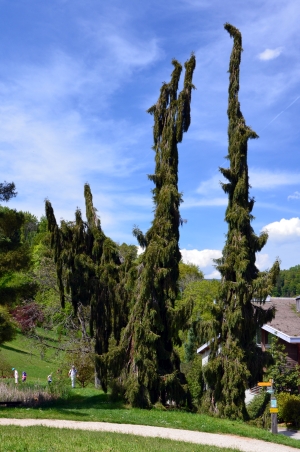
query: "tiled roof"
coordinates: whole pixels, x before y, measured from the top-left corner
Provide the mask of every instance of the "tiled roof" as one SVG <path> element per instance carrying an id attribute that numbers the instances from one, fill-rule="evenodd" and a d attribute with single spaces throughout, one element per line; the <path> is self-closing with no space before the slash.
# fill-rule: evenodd
<path id="1" fill-rule="evenodd" d="M 276 314 L 275 312 L 275 317 L 272 321 L 268 323 L 271 327 L 291 337 L 300 337 L 300 312 L 296 312 L 296 300 L 293 298 L 286 298 L 270 297 L 270 301 L 267 301 L 262 307 L 267 308 L 272 305 L 275 306 Z"/>

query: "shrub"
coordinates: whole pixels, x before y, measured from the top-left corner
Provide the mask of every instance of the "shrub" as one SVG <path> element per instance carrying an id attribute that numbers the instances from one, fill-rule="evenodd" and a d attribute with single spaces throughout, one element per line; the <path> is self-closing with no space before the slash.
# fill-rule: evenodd
<path id="1" fill-rule="evenodd" d="M 269 403 L 270 399 L 270 395 L 264 391 L 259 394 L 255 396 L 251 402 L 246 407 L 250 421 L 249 419 L 250 424 L 260 428 L 264 428 L 266 429 L 270 428 L 271 422 L 271 418 L 269 410 L 270 406 Z"/>
<path id="2" fill-rule="evenodd" d="M 186 376 L 190 393 L 192 398 L 192 403 L 198 408 L 200 404 L 203 391 L 203 387 L 204 381 L 203 383 L 202 366 L 202 359 L 200 355 L 196 355 Z"/>
<path id="3" fill-rule="evenodd" d="M 279 411 L 277 416 L 287 424 L 291 424 L 297 427 L 300 427 L 300 396 L 292 395 L 285 393 L 280 393 L 277 398 Z"/>
<path id="4" fill-rule="evenodd" d="M 268 404 L 270 399 L 270 395 L 266 392 L 264 391 L 259 394 L 255 396 L 252 400 L 247 406 L 247 410 L 250 420 L 253 420 L 258 418 L 262 416 Z"/>

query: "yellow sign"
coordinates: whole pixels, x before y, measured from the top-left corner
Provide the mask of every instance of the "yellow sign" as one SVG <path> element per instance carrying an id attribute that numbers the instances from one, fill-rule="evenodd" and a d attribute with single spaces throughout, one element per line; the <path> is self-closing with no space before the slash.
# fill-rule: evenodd
<path id="1" fill-rule="evenodd" d="M 278 408 L 270 408 L 270 413 L 278 413 Z"/>
<path id="2" fill-rule="evenodd" d="M 267 387 L 273 386 L 272 385 L 272 383 L 268 382 L 258 382 L 258 386 Z"/>

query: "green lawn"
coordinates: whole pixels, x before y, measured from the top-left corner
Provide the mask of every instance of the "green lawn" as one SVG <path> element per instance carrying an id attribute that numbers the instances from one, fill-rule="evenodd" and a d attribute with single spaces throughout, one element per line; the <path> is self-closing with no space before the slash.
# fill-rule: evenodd
<path id="1" fill-rule="evenodd" d="M 72 391 L 69 399 L 57 401 L 50 405 L 37 408 L 8 408 L 0 407 L 0 417 L 6 418 L 62 419 L 84 421 L 95 421 L 149 425 L 207 432 L 239 435 L 292 446 L 300 449 L 300 441 L 294 440 L 281 435 L 273 435 L 269 432 L 249 425 L 240 421 L 233 421 L 192 413 L 176 410 L 161 410 L 157 409 L 143 410 L 130 408 L 121 401 L 112 403 L 110 396 L 92 387 L 82 389 L 78 387 Z M 29 381 L 46 381 L 47 374 L 51 371 L 56 369 L 56 364 L 53 360 L 53 353 L 51 349 L 45 359 L 41 361 L 38 350 L 28 351 L 28 344 L 20 335 L 16 340 L 2 347 L 2 353 L 8 354 L 10 361 L 14 362 L 14 367 L 19 366 L 20 371 L 26 370 L 29 375 Z M 115 449 L 119 451 L 128 449 Z"/>
<path id="2" fill-rule="evenodd" d="M 166 452 L 218 452 L 222 451 L 227 452 L 236 452 L 236 449 L 228 448 L 220 448 L 212 446 L 191 444 L 177 441 L 172 441 L 159 438 L 148 438 L 124 434 L 97 432 L 80 431 L 65 429 L 58 429 L 38 426 L 34 427 L 0 426 L 0 435 L 1 439 L 0 448 L 0 452 L 70 452 L 92 452 L 96 451 L 109 452 L 133 452 L 137 451 Z"/>

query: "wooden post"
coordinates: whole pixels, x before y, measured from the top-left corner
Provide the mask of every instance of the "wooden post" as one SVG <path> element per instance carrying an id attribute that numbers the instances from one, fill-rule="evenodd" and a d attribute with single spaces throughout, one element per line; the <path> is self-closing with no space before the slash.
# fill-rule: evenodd
<path id="1" fill-rule="evenodd" d="M 277 413 L 271 413 L 271 426 L 272 430 L 271 430 L 273 434 L 277 434 L 278 432 L 277 415 Z"/>

